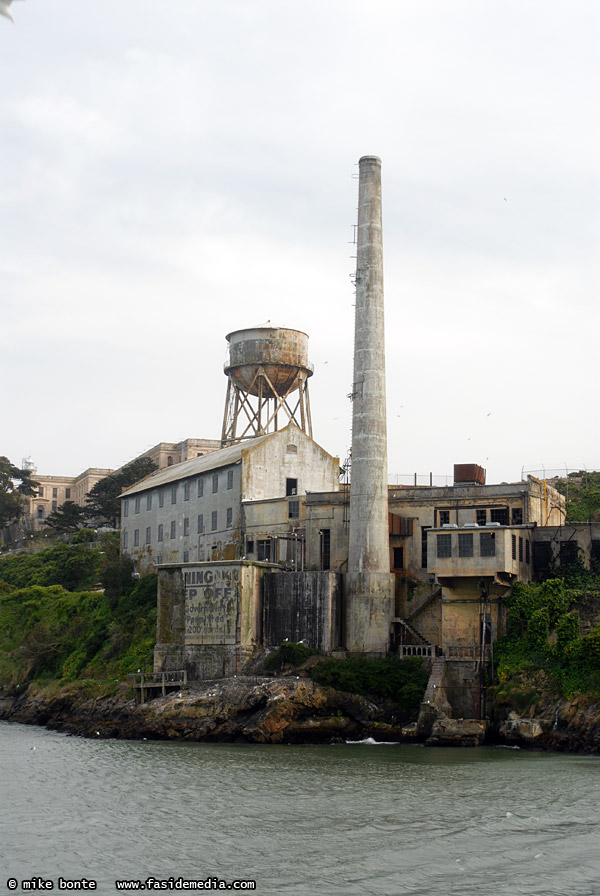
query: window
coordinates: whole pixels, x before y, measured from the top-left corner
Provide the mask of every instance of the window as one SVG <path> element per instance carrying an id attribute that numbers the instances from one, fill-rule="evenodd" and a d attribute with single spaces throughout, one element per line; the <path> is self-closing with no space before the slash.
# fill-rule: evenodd
<path id="1" fill-rule="evenodd" d="M 187 481 L 184 484 L 184 501 L 189 501 L 190 497 L 190 483 L 191 482 Z"/>
<path id="2" fill-rule="evenodd" d="M 159 492 L 159 506 L 161 509 L 164 505 L 164 491 L 161 489 Z"/>
<path id="3" fill-rule="evenodd" d="M 288 497 L 297 495 L 298 491 L 298 482 L 297 478 L 286 478 L 286 496 Z"/>
<path id="4" fill-rule="evenodd" d="M 184 518 L 184 533 L 183 531 L 184 536 L 188 536 L 190 531 L 189 518 L 185 517 L 187 518 Z"/>
<path id="5" fill-rule="evenodd" d="M 476 521 L 479 526 L 485 526 L 487 522 L 487 511 L 484 509 L 477 509 L 476 512 Z"/>
<path id="6" fill-rule="evenodd" d="M 204 481 L 202 477 L 199 477 L 197 483 L 197 496 L 199 497 L 203 497 L 204 491 Z"/>
<path id="7" fill-rule="evenodd" d="M 177 500 L 177 485 L 171 487 L 171 502 L 172 504 L 176 504 Z"/>
<path id="8" fill-rule="evenodd" d="M 158 542 L 162 542 L 163 541 L 164 533 L 164 529 L 163 524 L 159 524 L 158 527 L 158 533 L 157 538 Z"/>
<path id="9" fill-rule="evenodd" d="M 459 557 L 473 557 L 473 533 L 464 533 L 460 532 L 458 537 Z"/>
<path id="10" fill-rule="evenodd" d="M 203 534 L 204 532 L 204 527 L 203 514 L 199 514 L 197 518 L 197 534 Z"/>
<path id="11" fill-rule="evenodd" d="M 123 517 L 127 519 L 129 512 L 129 501 L 128 499 L 124 499 L 123 504 Z"/>
<path id="12" fill-rule="evenodd" d="M 254 540 L 250 539 L 249 538 L 246 542 L 246 554 L 253 554 L 254 552 Z"/>
<path id="13" fill-rule="evenodd" d="M 218 492 L 218 473 L 216 473 L 212 475 L 212 493 L 214 494 Z"/>
<path id="14" fill-rule="evenodd" d="M 523 538 L 519 536 L 519 562 L 523 562 Z"/>
<path id="15" fill-rule="evenodd" d="M 140 532 L 139 534 L 139 529 L 134 530 L 134 547 L 138 547 L 139 545 L 139 538 Z"/>
<path id="16" fill-rule="evenodd" d="M 511 520 L 513 525 L 523 525 L 523 509 L 519 507 L 514 507 L 511 511 Z"/>
<path id="17" fill-rule="evenodd" d="M 44 517 L 44 507 L 40 505 L 40 506 L 37 507 L 37 518 L 39 519 L 43 519 Z"/>
<path id="18" fill-rule="evenodd" d="M 393 547 L 393 569 L 404 569 L 404 550 L 401 546 L 399 547 Z"/>
<path id="19" fill-rule="evenodd" d="M 495 533 L 480 533 L 480 557 L 495 557 Z"/>
<path id="20" fill-rule="evenodd" d="M 512 559 L 516 561 L 516 535 L 513 534 L 511 537 L 512 545 Z"/>
<path id="21" fill-rule="evenodd" d="M 437 544 L 437 558 L 447 558 L 452 556 L 451 534 L 439 534 L 436 536 Z"/>
<path id="22" fill-rule="evenodd" d="M 286 453 L 289 454 L 297 454 L 297 446 L 293 444 L 289 443 L 288 444 L 286 448 Z"/>
<path id="23" fill-rule="evenodd" d="M 233 488 L 233 470 L 229 470 L 228 472 L 227 470 L 227 489 L 229 490 Z"/>
<path id="24" fill-rule="evenodd" d="M 425 569 L 428 565 L 427 548 L 427 533 L 430 527 L 422 527 L 421 538 L 421 567 Z"/>
<path id="25" fill-rule="evenodd" d="M 148 491 L 146 498 L 146 509 L 147 511 L 151 510 L 152 506 L 152 493 Z"/>
<path id="26" fill-rule="evenodd" d="M 491 522 L 496 522 L 502 525 L 509 525 L 509 517 L 508 508 L 492 508 L 490 514 Z"/>
<path id="27" fill-rule="evenodd" d="M 233 510 L 230 506 L 226 511 L 226 526 L 227 528 L 231 528 L 233 524 Z"/>
<path id="28" fill-rule="evenodd" d="M 65 497 L 68 501 L 71 497 L 71 490 L 70 488 L 66 488 L 65 491 Z"/>
<path id="29" fill-rule="evenodd" d="M 151 541 L 151 527 L 147 527 L 146 530 L 146 536 L 145 543 L 150 545 Z"/>
<path id="30" fill-rule="evenodd" d="M 171 539 L 175 539 L 176 535 L 176 521 L 171 521 L 170 526 L 170 537 Z"/>
<path id="31" fill-rule="evenodd" d="M 160 565 L 163 563 L 163 556 L 162 554 L 158 554 L 157 557 L 157 564 Z"/>
<path id="32" fill-rule="evenodd" d="M 173 458 L 170 454 L 167 458 L 167 466 L 169 466 L 173 465 Z"/>
<path id="33" fill-rule="evenodd" d="M 576 562 L 578 558 L 578 545 L 576 541 L 562 541 L 560 544 L 559 559 L 561 567 L 562 566 L 568 565 Z"/>
<path id="34" fill-rule="evenodd" d="M 331 566 L 331 529 L 325 529 L 321 531 L 321 568 L 324 570 L 329 570 Z"/>
<path id="35" fill-rule="evenodd" d="M 530 544 L 529 540 L 526 540 L 525 545 L 525 562 L 530 565 Z"/>
<path id="36" fill-rule="evenodd" d="M 57 488 L 53 488 L 52 491 L 52 496 L 53 498 L 57 498 L 58 496 L 58 490 Z"/>
<path id="37" fill-rule="evenodd" d="M 258 561 L 270 561 L 271 557 L 271 543 L 270 539 L 266 539 L 260 540 L 260 538 L 257 542 L 257 557 Z"/>
<path id="38" fill-rule="evenodd" d="M 189 551 L 187 550 L 186 549 L 183 553 L 183 562 L 185 563 L 189 562 Z"/>
<path id="39" fill-rule="evenodd" d="M 39 497 L 43 497 L 44 495 L 44 489 L 43 487 L 39 487 L 38 490 L 38 495 Z"/>
<path id="40" fill-rule="evenodd" d="M 55 511 L 57 508 L 57 502 L 58 501 L 54 500 L 52 502 L 52 511 Z"/>
<path id="41" fill-rule="evenodd" d="M 299 519 L 299 500 L 294 500 L 289 502 L 288 507 L 288 518 L 293 519 Z"/>
<path id="42" fill-rule="evenodd" d="M 439 522 L 440 526 L 446 525 L 450 523 L 450 511 L 446 510 L 442 510 L 444 511 L 439 511 Z"/>
<path id="43" fill-rule="evenodd" d="M 128 531 L 125 530 L 123 533 L 123 549 L 127 551 L 128 545 Z"/>
<path id="44" fill-rule="evenodd" d="M 135 501 L 135 512 L 136 514 L 140 512 L 140 500 L 141 502 L 140 496 L 136 496 Z"/>
<path id="45" fill-rule="evenodd" d="M 217 529 L 218 522 L 218 518 L 217 511 L 213 511 L 211 514 L 211 530 L 214 531 Z"/>

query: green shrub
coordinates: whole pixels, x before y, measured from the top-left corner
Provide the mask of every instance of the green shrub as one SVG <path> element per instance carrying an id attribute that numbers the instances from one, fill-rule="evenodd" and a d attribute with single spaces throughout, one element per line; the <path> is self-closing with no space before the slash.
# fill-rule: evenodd
<path id="1" fill-rule="evenodd" d="M 416 709 L 423 697 L 428 682 L 428 673 L 420 658 L 408 658 L 402 660 L 395 656 L 391 656 L 375 659 L 364 657 L 352 656 L 341 660 L 330 658 L 318 662 L 311 671 L 313 679 L 321 684 L 352 693 L 370 697 L 391 699 L 407 709 Z"/>
<path id="2" fill-rule="evenodd" d="M 318 650 L 310 648 L 299 642 L 286 641 L 282 643 L 277 651 L 266 659 L 263 665 L 266 671 L 280 671 L 283 667 L 288 666 L 296 667 L 302 664 L 310 657 L 318 653 Z"/>

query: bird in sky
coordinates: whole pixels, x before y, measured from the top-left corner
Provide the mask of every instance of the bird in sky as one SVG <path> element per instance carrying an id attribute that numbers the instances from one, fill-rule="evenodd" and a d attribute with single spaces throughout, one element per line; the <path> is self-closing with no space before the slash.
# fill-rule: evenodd
<path id="1" fill-rule="evenodd" d="M 12 5 L 13 0 L 0 0 L 0 14 L 3 15 L 11 20 L 11 22 L 15 22 L 14 21 L 13 17 L 10 11 L 11 3 Z"/>

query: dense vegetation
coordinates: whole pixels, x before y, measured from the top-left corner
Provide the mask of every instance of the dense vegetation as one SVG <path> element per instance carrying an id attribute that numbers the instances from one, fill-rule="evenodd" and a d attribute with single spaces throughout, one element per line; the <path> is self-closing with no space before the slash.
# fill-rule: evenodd
<path id="1" fill-rule="evenodd" d="M 600 472 L 594 471 L 579 471 L 571 473 L 566 477 L 556 479 L 553 483 L 557 490 L 567 498 L 567 520 L 575 522 L 600 521 Z"/>
<path id="2" fill-rule="evenodd" d="M 396 655 L 371 659 L 372 658 L 352 656 L 344 659 L 327 658 L 314 665 L 311 675 L 320 684 L 331 686 L 337 689 L 370 697 L 387 699 L 399 704 L 402 708 L 414 710 L 418 709 L 426 688 L 428 679 L 428 672 L 420 658 L 399 659 Z"/>
<path id="3" fill-rule="evenodd" d="M 544 672 L 546 681 L 557 696 L 571 697 L 579 693 L 588 694 L 595 699 L 600 698 L 600 624 L 583 636 L 580 631 L 580 609 L 600 604 L 600 578 L 592 573 L 575 567 L 570 576 L 560 579 L 550 579 L 541 584 L 516 583 L 506 601 L 508 606 L 507 635 L 496 642 L 495 651 L 497 685 L 495 691 L 495 698 L 524 700 L 523 682 L 528 680 L 533 683 L 540 672 Z M 536 687 L 532 685 L 529 698 L 534 699 Z"/>
<path id="4" fill-rule="evenodd" d="M 156 576 L 151 575 L 135 580 L 131 561 L 119 556 L 115 536 L 104 536 L 99 545 L 61 543 L 35 554 L 23 554 L 0 559 L 0 687 L 13 688 L 33 681 L 66 683 L 81 679 L 102 681 L 107 692 L 130 671 L 151 669 L 156 623 Z"/>

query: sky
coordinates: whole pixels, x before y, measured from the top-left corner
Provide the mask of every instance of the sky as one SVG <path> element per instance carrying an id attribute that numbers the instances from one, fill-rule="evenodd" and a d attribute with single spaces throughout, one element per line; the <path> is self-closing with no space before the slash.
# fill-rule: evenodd
<path id="1" fill-rule="evenodd" d="M 516 481 L 529 471 L 600 468 L 598 394 L 599 309 L 600 6 L 587 0 L 306 0 L 301 5 L 274 0 L 221 1 L 77 0 L 14 2 L 15 25 L 0 16 L 0 383 L 0 452 L 17 464 L 30 455 L 41 474 L 75 476 L 88 467 L 116 468 L 160 441 L 220 437 L 226 390 L 226 333 L 267 322 L 307 332 L 314 375 L 310 381 L 314 439 L 343 460 L 350 446 L 354 295 L 352 283 L 359 157 L 373 153 L 382 159 L 389 482 L 404 482 L 414 475 L 452 476 L 453 463 L 478 463 L 487 469 L 487 482 Z"/>

